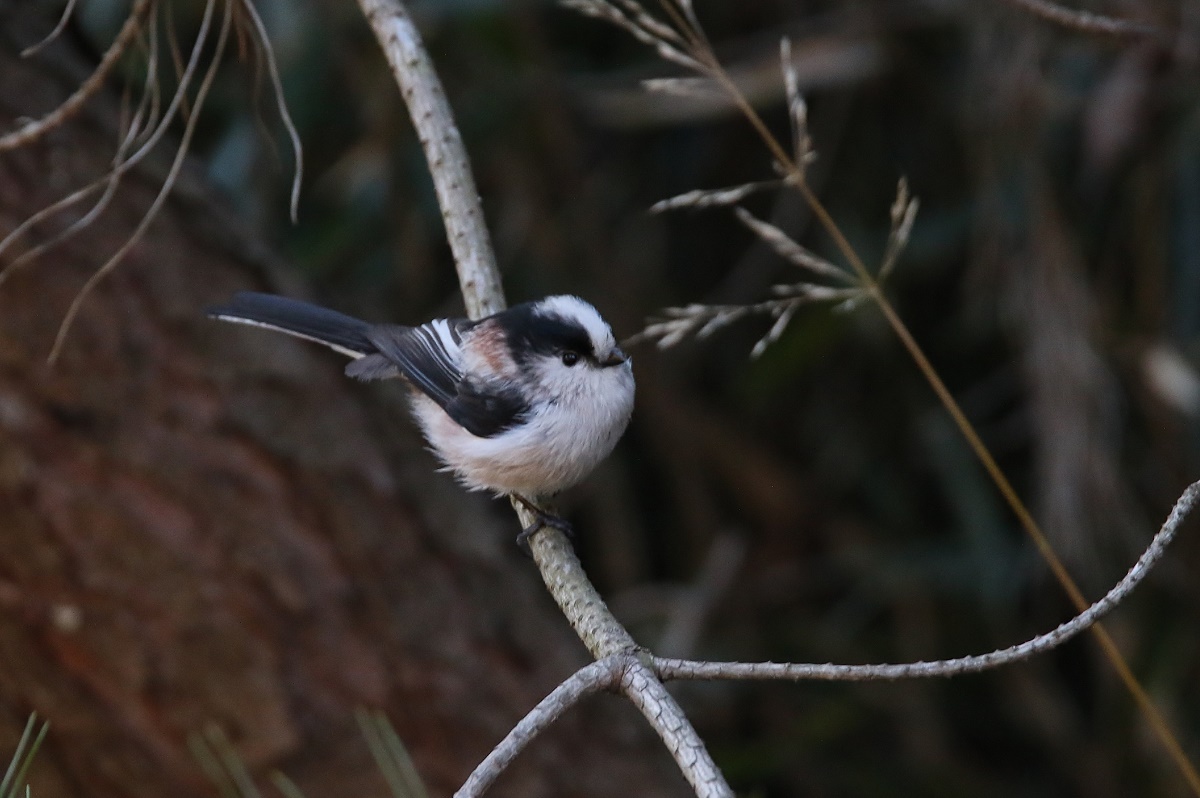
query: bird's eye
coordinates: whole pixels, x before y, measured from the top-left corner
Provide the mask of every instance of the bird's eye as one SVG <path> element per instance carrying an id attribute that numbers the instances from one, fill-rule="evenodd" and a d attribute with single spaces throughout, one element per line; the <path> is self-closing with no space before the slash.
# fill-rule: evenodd
<path id="1" fill-rule="evenodd" d="M 567 351 L 562 354 L 561 359 L 563 364 L 568 367 L 572 367 L 578 363 L 580 359 L 580 355 L 578 353 L 571 351 Z"/>

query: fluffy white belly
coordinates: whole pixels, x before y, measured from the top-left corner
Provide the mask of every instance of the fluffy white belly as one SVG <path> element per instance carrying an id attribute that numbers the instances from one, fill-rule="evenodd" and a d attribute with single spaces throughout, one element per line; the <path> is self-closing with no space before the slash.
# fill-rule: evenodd
<path id="1" fill-rule="evenodd" d="M 502 494 L 519 494 L 530 499 L 554 494 L 581 481 L 611 452 L 627 425 L 632 412 L 634 391 L 632 373 L 626 369 L 627 377 L 620 391 L 582 392 L 544 405 L 525 422 L 510 430 L 489 438 L 472 435 L 451 419 L 434 401 L 415 391 L 412 398 L 414 414 L 433 450 L 448 471 L 452 471 L 465 486 L 474 490 L 487 490 Z"/>

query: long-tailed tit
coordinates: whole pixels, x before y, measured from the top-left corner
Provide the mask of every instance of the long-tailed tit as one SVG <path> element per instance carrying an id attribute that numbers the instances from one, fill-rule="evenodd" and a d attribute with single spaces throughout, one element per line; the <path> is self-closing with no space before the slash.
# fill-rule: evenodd
<path id="1" fill-rule="evenodd" d="M 517 542 L 523 543 L 542 523 L 565 528 L 564 522 L 544 510 L 540 502 L 585 478 L 612 450 L 629 422 L 634 400 L 634 380 L 629 358 L 618 346 L 610 328 L 593 306 L 574 296 L 560 295 L 518 305 L 480 320 L 436 319 L 415 327 L 371 323 L 304 302 L 269 294 L 238 292 L 227 305 L 207 309 L 209 317 L 267 328 L 323 344 L 354 359 L 346 368 L 347 375 L 363 380 L 403 377 L 410 386 L 412 411 L 437 457 L 467 488 L 515 497 L 533 511 L 539 521 L 523 531 Z"/>

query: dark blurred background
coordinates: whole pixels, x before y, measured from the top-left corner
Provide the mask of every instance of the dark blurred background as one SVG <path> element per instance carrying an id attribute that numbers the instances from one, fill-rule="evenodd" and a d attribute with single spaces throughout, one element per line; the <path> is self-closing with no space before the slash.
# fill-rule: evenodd
<path id="1" fill-rule="evenodd" d="M 1097 597 L 1126 571 L 1200 462 L 1200 5 L 1193 0 L 1088 0 L 1079 7 L 1159 25 L 1166 37 L 1101 37 L 1056 26 L 1000 0 L 909 0 L 700 2 L 696 10 L 722 60 L 779 135 L 787 129 L 777 44 L 791 36 L 817 153 L 810 181 L 858 251 L 875 263 L 883 250 L 897 178 L 904 175 L 922 204 L 910 245 L 888 287 L 897 308 L 1090 597 Z M 770 322 L 746 320 L 705 341 L 633 352 L 640 393 L 634 422 L 615 456 L 564 501 L 589 573 L 640 641 L 661 652 L 704 658 L 858 663 L 940 658 L 1001 648 L 1053 627 L 1073 610 L 878 312 L 866 305 L 850 313 L 807 309 L 759 361 L 747 355 Z M 677 193 L 772 177 L 768 153 L 738 114 L 642 92 L 639 80 L 681 74 L 618 30 L 543 1 L 443 0 L 412 5 L 447 90 L 474 166 L 510 303 L 562 291 L 588 297 L 625 337 L 663 305 L 752 302 L 797 275 L 722 209 L 649 216 L 650 204 Z M 678 692 L 739 794 L 766 796 L 1185 796 L 1187 787 L 1090 637 L 1037 660 L 978 677 L 883 685 L 686 685 Z M 290 156 L 265 83 L 255 88 L 248 65 L 225 67 L 194 147 L 212 183 L 283 253 L 324 304 L 374 320 L 414 321 L 461 308 L 432 186 L 394 83 L 354 2 L 259 0 L 306 155 L 299 225 L 287 220 Z M 1200 546 L 1194 524 L 1147 585 L 1106 623 L 1191 757 L 1200 760 Z M 837 255 L 796 194 L 764 193 L 746 205 L 829 258 Z M 100 49 L 127 9 L 122 1 L 86 0 L 71 34 Z M 185 28 L 199 8 L 175 11 Z"/>

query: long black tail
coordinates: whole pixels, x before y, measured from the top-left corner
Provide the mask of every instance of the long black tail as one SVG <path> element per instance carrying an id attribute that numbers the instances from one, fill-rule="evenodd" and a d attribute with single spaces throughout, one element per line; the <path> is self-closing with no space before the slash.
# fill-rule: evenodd
<path id="1" fill-rule="evenodd" d="M 377 351 L 376 347 L 369 341 L 366 334 L 372 325 L 359 319 L 305 302 L 275 295 L 253 292 L 237 292 L 228 304 L 206 308 L 207 315 L 215 319 L 267 328 L 326 345 L 354 359 Z"/>

